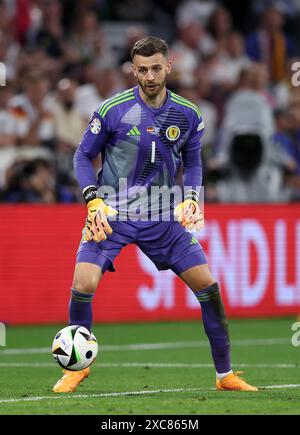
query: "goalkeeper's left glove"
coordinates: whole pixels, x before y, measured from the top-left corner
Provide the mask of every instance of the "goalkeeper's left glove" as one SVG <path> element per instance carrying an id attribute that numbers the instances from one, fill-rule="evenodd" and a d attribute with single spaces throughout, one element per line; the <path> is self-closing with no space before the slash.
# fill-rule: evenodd
<path id="1" fill-rule="evenodd" d="M 182 224 L 182 226 L 189 230 L 200 231 L 204 226 L 204 216 L 197 201 L 188 198 L 181 203 L 177 205 L 174 211 L 174 215 L 177 220 Z"/>

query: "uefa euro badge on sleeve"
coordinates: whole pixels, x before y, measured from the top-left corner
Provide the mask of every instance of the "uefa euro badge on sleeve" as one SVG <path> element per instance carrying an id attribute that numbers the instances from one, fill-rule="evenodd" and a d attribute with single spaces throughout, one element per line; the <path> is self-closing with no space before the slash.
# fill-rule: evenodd
<path id="1" fill-rule="evenodd" d="M 101 130 L 101 122 L 98 118 L 94 118 L 92 122 L 91 121 L 90 130 L 94 135 L 99 134 Z"/>

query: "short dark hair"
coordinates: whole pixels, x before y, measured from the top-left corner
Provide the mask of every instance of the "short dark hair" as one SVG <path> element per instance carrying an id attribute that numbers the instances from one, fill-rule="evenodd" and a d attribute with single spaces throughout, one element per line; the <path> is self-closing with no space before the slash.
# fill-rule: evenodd
<path id="1" fill-rule="evenodd" d="M 131 53 L 131 58 L 133 62 L 133 60 L 135 55 L 139 55 L 147 57 L 151 56 L 157 53 L 161 53 L 164 57 L 168 57 L 168 46 L 166 42 L 162 39 L 161 39 L 157 37 L 149 36 L 137 41 L 132 48 Z"/>

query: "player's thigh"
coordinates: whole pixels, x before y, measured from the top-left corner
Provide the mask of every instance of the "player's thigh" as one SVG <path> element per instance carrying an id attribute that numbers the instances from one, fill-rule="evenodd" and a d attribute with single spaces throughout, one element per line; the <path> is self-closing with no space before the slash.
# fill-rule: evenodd
<path id="1" fill-rule="evenodd" d="M 197 265 L 190 268 L 186 270 L 179 275 L 182 280 L 194 291 L 199 291 L 203 290 L 216 281 L 211 273 L 207 264 L 203 264 L 201 265 Z"/>
<path id="2" fill-rule="evenodd" d="M 94 293 L 98 286 L 102 276 L 102 272 L 101 268 L 97 265 L 92 263 L 82 262 L 76 263 L 74 274 L 72 287 L 80 292 L 87 293 Z"/>

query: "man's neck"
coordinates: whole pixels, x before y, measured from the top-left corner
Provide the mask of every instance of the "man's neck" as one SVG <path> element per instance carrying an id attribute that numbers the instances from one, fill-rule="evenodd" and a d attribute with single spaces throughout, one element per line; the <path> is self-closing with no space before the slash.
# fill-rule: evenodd
<path id="1" fill-rule="evenodd" d="M 167 91 L 165 87 L 164 87 L 158 95 L 151 97 L 147 96 L 143 91 L 139 85 L 139 94 L 144 103 L 153 108 L 156 109 L 160 108 L 165 102 L 167 94 Z"/>

